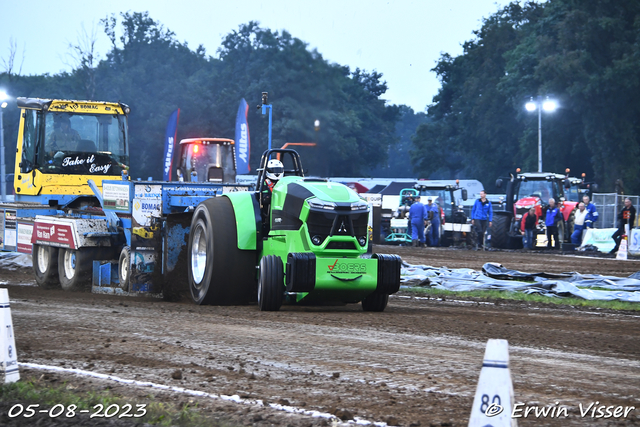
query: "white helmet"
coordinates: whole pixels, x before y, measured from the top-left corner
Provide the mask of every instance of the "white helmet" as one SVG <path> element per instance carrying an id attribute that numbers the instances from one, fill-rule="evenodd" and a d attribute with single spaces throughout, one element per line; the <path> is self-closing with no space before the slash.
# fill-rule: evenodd
<path id="1" fill-rule="evenodd" d="M 266 177 L 272 181 L 277 181 L 283 177 L 284 173 L 284 167 L 283 163 L 279 160 L 275 159 L 272 159 L 268 161 L 266 169 Z"/>

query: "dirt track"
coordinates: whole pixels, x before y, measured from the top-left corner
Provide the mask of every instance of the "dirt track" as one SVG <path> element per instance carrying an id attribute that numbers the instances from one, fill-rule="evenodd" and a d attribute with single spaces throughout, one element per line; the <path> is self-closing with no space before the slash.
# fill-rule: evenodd
<path id="1" fill-rule="evenodd" d="M 487 339 L 496 338 L 508 339 L 516 401 L 532 405 L 569 405 L 569 418 L 519 419 L 519 425 L 640 425 L 640 313 L 621 313 L 542 304 L 504 303 L 421 299 L 402 294 L 392 297 L 385 313 L 363 313 L 359 305 L 334 307 L 284 307 L 280 313 L 262 313 L 255 307 L 213 307 L 164 302 L 155 299 L 67 293 L 14 284 L 31 282 L 29 273 L 0 271 L 0 281 L 8 281 L 19 361 L 83 369 L 123 377 L 281 404 L 394 424 L 430 426 L 467 424 Z M 550 254 L 380 247 L 377 251 L 399 253 L 408 263 L 477 269 L 490 260 L 523 271 L 579 272 L 624 275 L 640 270 L 640 262 L 568 257 Z M 241 424 L 306 425 L 327 423 L 320 419 L 257 407 L 155 391 L 157 400 L 175 401 L 196 400 L 203 409 Z M 48 378 L 67 380 L 81 389 L 110 389 L 132 398 L 152 394 L 149 389 L 118 385 L 113 382 L 57 373 Z M 577 406 L 595 403 L 636 407 L 627 418 L 597 419 L 581 417 Z M 184 375 L 180 381 L 171 377 L 178 368 Z"/>

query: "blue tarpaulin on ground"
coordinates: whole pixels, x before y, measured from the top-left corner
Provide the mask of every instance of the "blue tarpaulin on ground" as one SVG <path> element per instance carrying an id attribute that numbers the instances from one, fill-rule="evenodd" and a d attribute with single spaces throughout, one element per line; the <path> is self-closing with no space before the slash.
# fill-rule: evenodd
<path id="1" fill-rule="evenodd" d="M 482 272 L 464 268 L 458 269 L 439 268 L 422 265 L 411 265 L 404 262 L 402 272 L 402 280 L 403 286 L 419 286 L 454 291 L 497 290 L 540 294 L 555 297 L 576 297 L 588 300 L 614 300 L 640 302 L 640 272 L 624 278 L 614 276 L 584 275 L 575 272 L 559 273 L 527 273 L 508 269 L 497 263 L 485 263 Z"/>

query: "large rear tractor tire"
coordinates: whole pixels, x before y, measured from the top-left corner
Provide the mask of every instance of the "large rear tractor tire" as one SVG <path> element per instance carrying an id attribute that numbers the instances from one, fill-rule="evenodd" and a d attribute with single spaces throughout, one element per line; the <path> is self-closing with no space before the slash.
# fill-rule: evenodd
<path id="1" fill-rule="evenodd" d="M 272 255 L 268 255 L 263 257 L 260 263 L 260 267 L 258 289 L 258 303 L 261 311 L 278 311 L 282 305 L 285 289 L 284 282 L 283 265 L 281 260 L 278 256 Z"/>
<path id="2" fill-rule="evenodd" d="M 375 312 L 382 312 L 386 308 L 388 301 L 389 295 L 382 293 L 374 292 L 362 300 L 362 307 L 364 311 Z"/>
<path id="3" fill-rule="evenodd" d="M 491 237 L 492 247 L 502 249 L 506 249 L 510 248 L 510 241 L 511 239 L 508 234 L 511 224 L 511 216 L 509 215 L 494 214 L 491 231 Z"/>
<path id="4" fill-rule="evenodd" d="M 255 252 L 237 249 L 237 231 L 234 210 L 230 200 L 226 197 L 217 197 L 206 200 L 198 205 L 194 212 L 190 229 L 187 256 L 189 286 L 193 300 L 198 304 L 225 305 L 248 304 L 255 294 L 256 285 L 255 278 Z"/>
<path id="5" fill-rule="evenodd" d="M 35 278 L 38 285 L 44 289 L 50 289 L 59 287 L 60 285 L 58 274 L 58 248 L 34 244 L 32 250 L 32 261 Z"/>
<path id="6" fill-rule="evenodd" d="M 91 272 L 93 256 L 93 250 L 82 248 L 77 250 L 61 248 L 58 253 L 58 275 L 62 289 L 66 291 L 86 291 L 91 289 Z"/>

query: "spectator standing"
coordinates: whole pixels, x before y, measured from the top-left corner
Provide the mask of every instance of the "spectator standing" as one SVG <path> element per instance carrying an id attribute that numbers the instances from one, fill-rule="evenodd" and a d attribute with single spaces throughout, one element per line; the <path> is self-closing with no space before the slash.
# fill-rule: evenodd
<path id="1" fill-rule="evenodd" d="M 484 236 L 487 230 L 487 227 L 491 227 L 492 223 L 493 214 L 491 202 L 486 197 L 486 193 L 483 189 L 480 193 L 480 198 L 476 200 L 473 206 L 471 215 L 472 223 L 476 230 L 478 238 L 478 247 L 484 247 Z"/>
<path id="2" fill-rule="evenodd" d="M 411 206 L 409 210 L 409 219 L 411 226 L 411 230 L 412 246 L 424 246 L 425 240 L 424 233 L 424 229 L 426 221 L 425 212 L 425 207 L 420 201 L 420 196 L 416 196 L 414 202 Z"/>
<path id="3" fill-rule="evenodd" d="M 588 194 L 583 197 L 583 202 L 587 213 L 584 224 L 585 228 L 594 228 L 595 224 L 599 217 L 596 207 L 593 203 L 591 203 Z"/>
<path id="4" fill-rule="evenodd" d="M 414 202 L 413 196 L 411 194 L 407 195 L 404 202 L 404 206 L 401 211 L 403 216 L 407 217 L 407 233 L 408 235 L 412 235 L 412 231 L 411 220 L 408 216 L 408 212 L 410 208 L 410 207 Z"/>
<path id="5" fill-rule="evenodd" d="M 535 234 L 535 230 L 538 222 L 538 218 L 535 212 L 535 208 L 531 207 L 528 212 L 523 215 L 521 222 L 521 230 L 524 234 L 523 241 L 523 246 L 527 249 L 533 249 L 533 245 Z"/>
<path id="6" fill-rule="evenodd" d="M 560 249 L 560 243 L 558 233 L 558 228 L 557 224 L 563 220 L 561 211 L 556 207 L 555 199 L 551 198 L 549 200 L 549 205 L 546 213 L 545 224 L 547 228 L 546 232 L 547 240 L 547 248 L 550 249 L 552 248 L 551 241 L 551 237 L 555 238 L 554 239 L 554 249 Z"/>
<path id="7" fill-rule="evenodd" d="M 587 226 L 586 222 L 589 215 L 589 211 L 585 207 L 585 203 L 581 201 L 578 205 L 578 209 L 575 213 L 574 220 L 574 230 L 571 236 L 571 241 L 573 245 L 580 246 L 581 244 L 584 230 Z M 588 200 L 587 196 L 584 198 Z"/>
<path id="8" fill-rule="evenodd" d="M 439 246 L 439 242 L 440 214 L 440 210 L 437 204 L 432 203 L 432 198 L 427 198 L 427 205 L 425 205 L 425 217 L 427 217 L 431 223 L 430 232 L 429 236 L 425 236 L 428 240 L 430 246 Z"/>
<path id="9" fill-rule="evenodd" d="M 629 225 L 629 229 L 630 231 L 635 222 L 636 210 L 629 198 L 625 198 L 624 203 L 624 208 L 619 212 L 617 217 L 618 225 L 618 230 L 614 233 L 612 237 L 616 243 L 614 249 L 609 253 L 614 253 L 618 251 L 620 244 L 623 235 L 626 235 L 626 225 Z"/>

